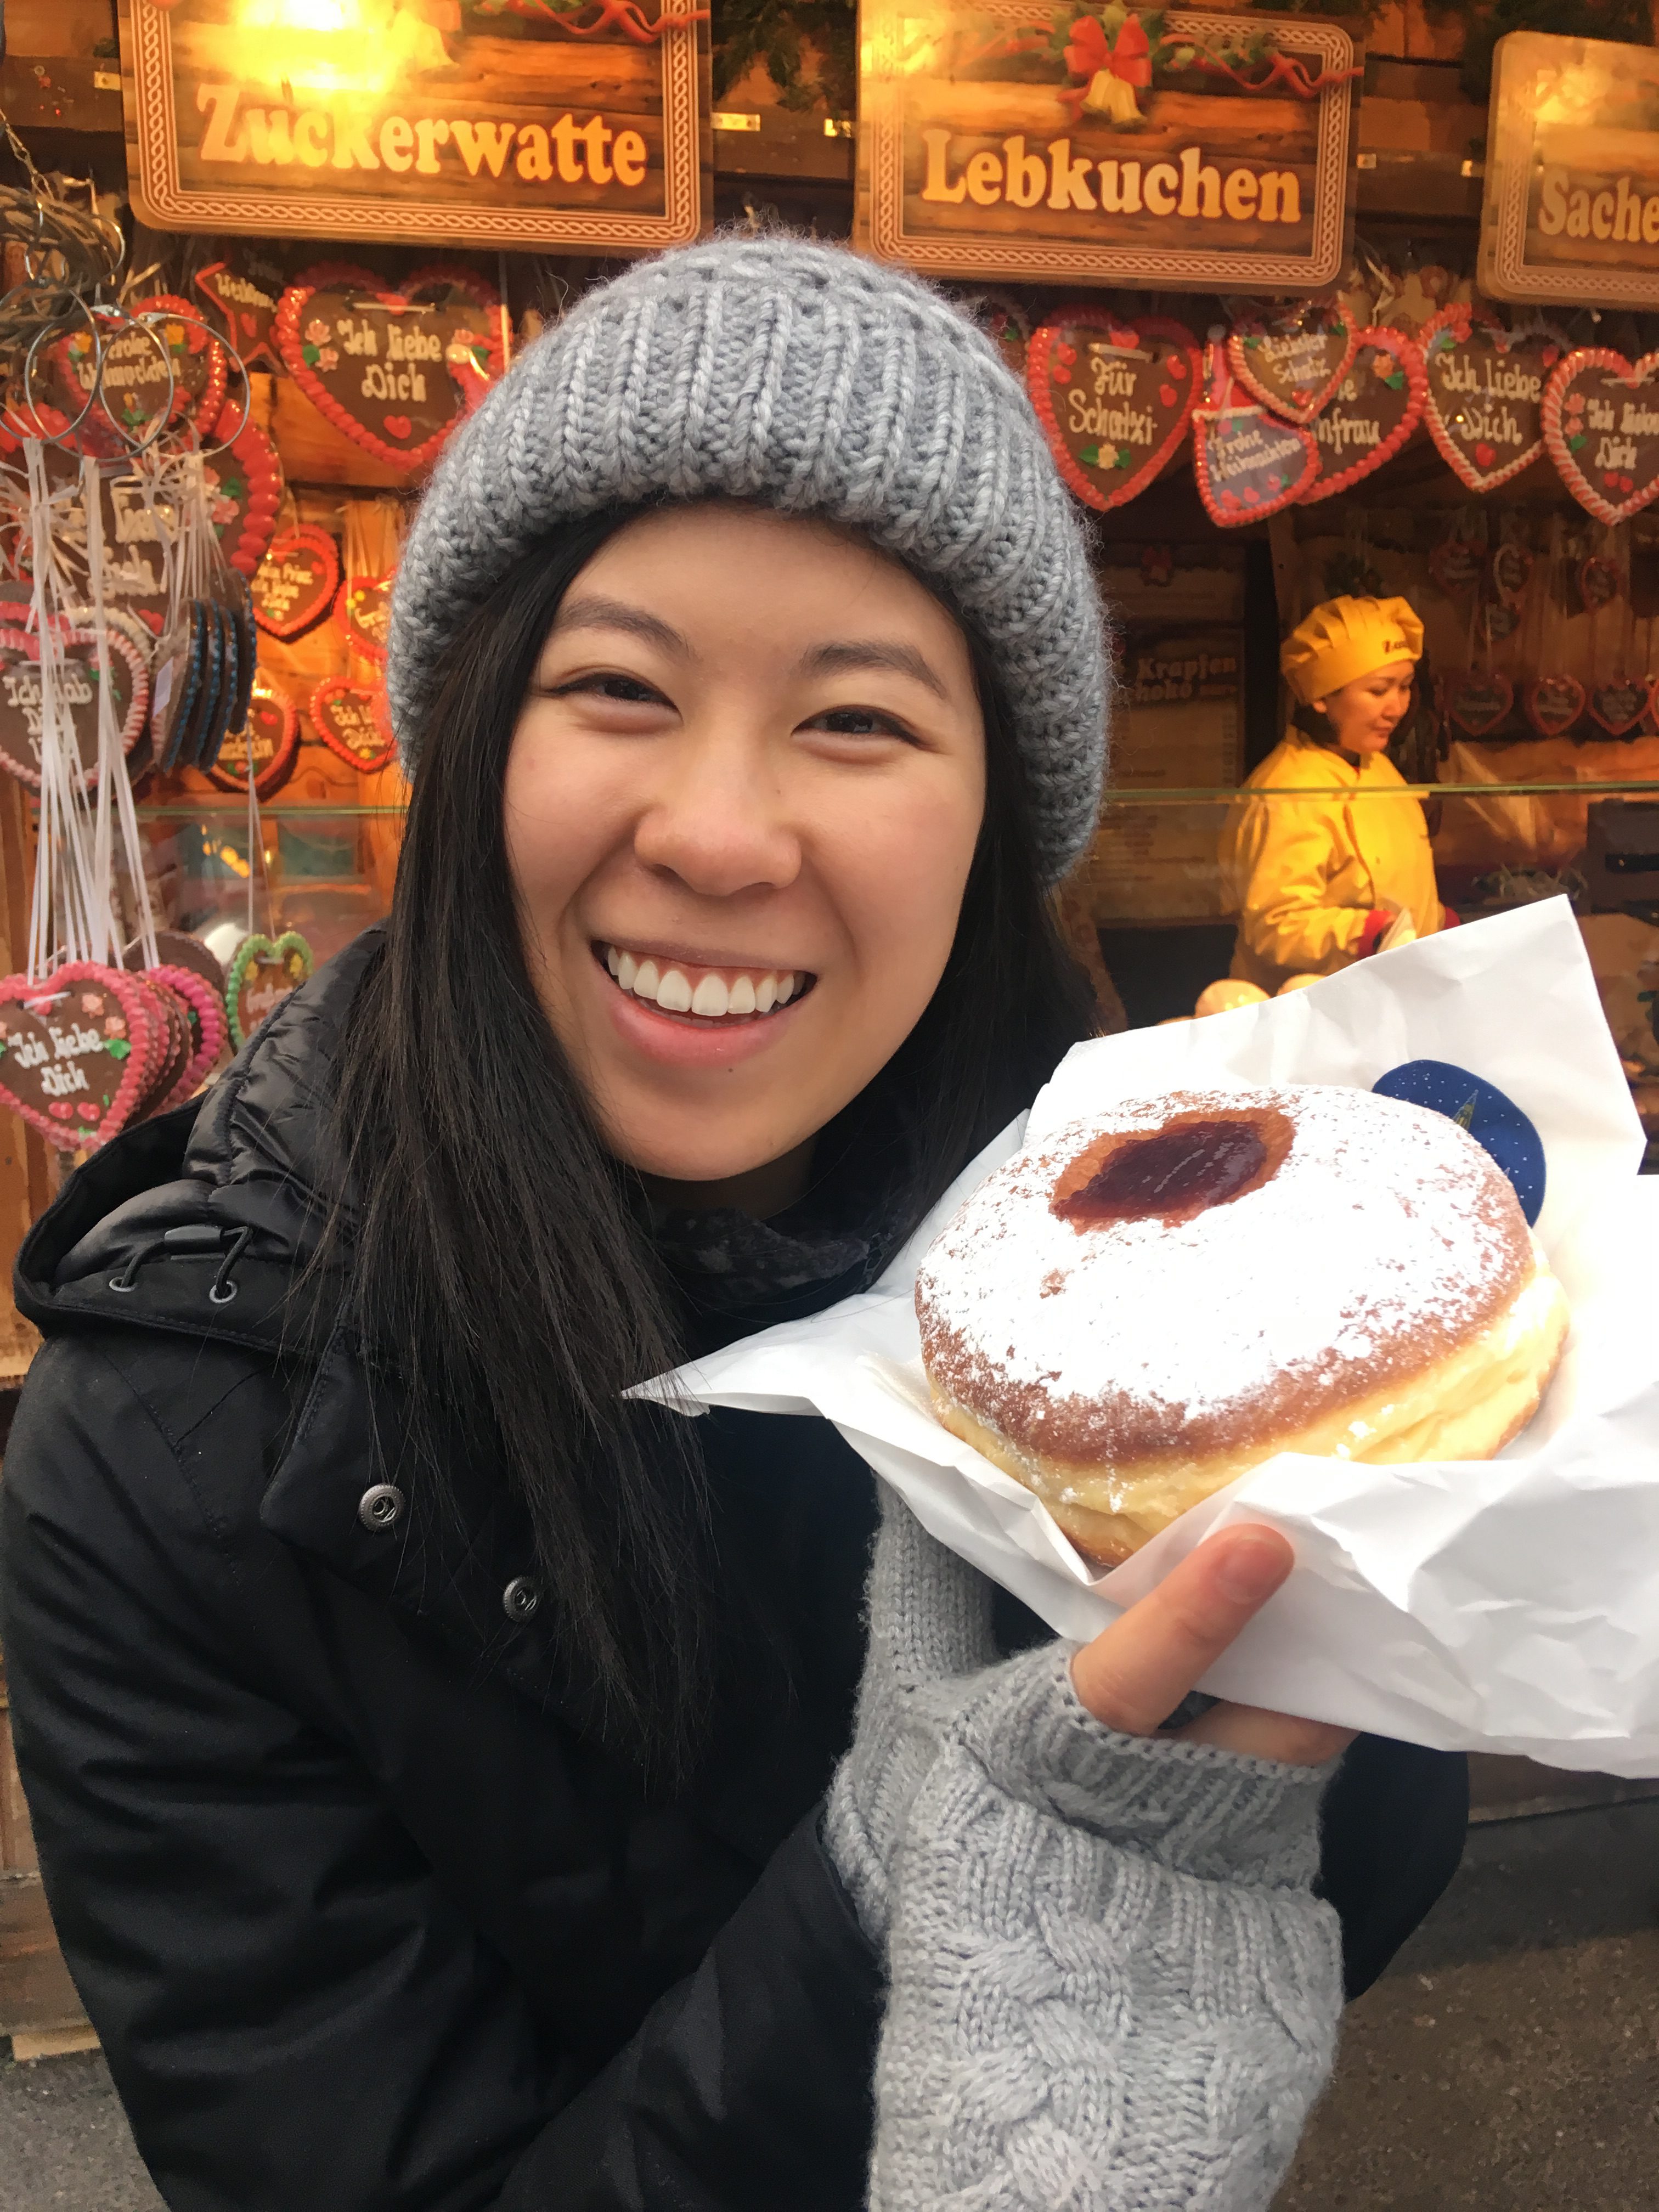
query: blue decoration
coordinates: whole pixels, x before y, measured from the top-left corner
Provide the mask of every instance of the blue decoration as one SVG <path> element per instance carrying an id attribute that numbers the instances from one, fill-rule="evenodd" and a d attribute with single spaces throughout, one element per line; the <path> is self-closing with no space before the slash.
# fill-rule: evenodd
<path id="1" fill-rule="evenodd" d="M 1546 1164 L 1543 1144 L 1532 1121 L 1498 1087 L 1459 1066 L 1425 1058 L 1405 1063 L 1384 1073 L 1371 1087 L 1376 1094 L 1406 1101 L 1445 1115 L 1464 1127 L 1487 1152 L 1513 1186 L 1527 1223 L 1534 1225 L 1542 1207 L 1546 1187 Z"/>

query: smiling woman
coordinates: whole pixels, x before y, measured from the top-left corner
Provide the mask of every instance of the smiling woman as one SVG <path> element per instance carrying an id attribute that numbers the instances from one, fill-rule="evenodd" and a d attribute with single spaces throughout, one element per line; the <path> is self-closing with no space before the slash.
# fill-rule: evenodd
<path id="1" fill-rule="evenodd" d="M 919 1021 L 945 969 L 985 809 L 984 723 L 966 637 L 937 599 L 895 562 L 843 532 L 751 507 L 717 502 L 653 513 L 624 527 L 592 560 L 555 619 L 515 730 L 504 786 L 507 846 L 534 983 L 556 1035 L 600 1109 L 610 1149 L 647 1175 L 706 1186 L 704 1198 L 740 1203 L 758 1162 L 774 1212 L 805 1188 L 813 1136 L 884 1066 Z"/>
<path id="2" fill-rule="evenodd" d="M 387 680 L 413 794 L 392 915 L 283 1005 L 206 1098 L 100 1150 L 24 1249 L 22 1305 L 46 1333 L 6 1457 L 5 1639 L 16 1737 L 57 1927 L 147 2159 L 168 2200 L 203 2211 L 921 2212 L 938 2204 L 1265 2207 L 1328 2063 L 1340 1988 L 1337 1915 L 1313 1892 L 1333 1729 L 1222 1705 L 1188 1719 L 1182 1699 L 1290 1570 L 1283 1540 L 1248 1528 L 1214 1540 L 1091 1646 L 1062 1646 L 927 1535 L 827 1423 L 722 1411 L 695 1422 L 627 1395 L 679 1360 L 860 1292 L 1087 1027 L 1088 991 L 1059 947 L 1047 897 L 1091 835 L 1104 754 L 1107 653 L 1081 534 L 1020 386 L 966 319 L 913 280 L 834 250 L 781 240 L 708 244 L 629 270 L 531 349 L 449 444 L 406 544 L 393 605 Z"/>

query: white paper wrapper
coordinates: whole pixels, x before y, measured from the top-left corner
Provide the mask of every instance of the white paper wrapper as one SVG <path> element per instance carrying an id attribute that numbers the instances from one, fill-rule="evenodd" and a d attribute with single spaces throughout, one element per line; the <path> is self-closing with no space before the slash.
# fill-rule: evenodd
<path id="1" fill-rule="evenodd" d="M 1027 1117 L 1032 1138 L 1121 1097 L 1271 1082 L 1370 1083 L 1409 1059 L 1447 1060 L 1495 1083 L 1533 1119 L 1545 1146 L 1548 1185 L 1537 1229 L 1573 1306 L 1573 1328 L 1561 1366 L 1535 1421 L 1493 1462 L 1381 1466 L 1281 1455 L 1186 1514 L 1121 1568 L 1095 1579 L 1036 1498 L 934 1420 L 921 1365 L 912 1290 L 919 1257 L 971 1188 L 1021 1146 L 1029 1129 L 1014 1124 L 974 1163 L 874 1289 L 814 1317 L 767 1331 L 647 1389 L 696 1405 L 824 1415 L 937 1535 L 1012 1590 L 1064 1636 L 1088 1638 L 1214 1530 L 1241 1520 L 1272 1523 L 1295 1543 L 1297 1571 L 1202 1685 L 1211 1692 L 1430 1746 L 1519 1752 L 1559 1766 L 1659 1774 L 1659 1177 L 1638 1180 L 1642 1134 L 1571 909 L 1558 899 L 1401 947 L 1288 998 L 1192 1023 L 1087 1043 L 1069 1054 Z"/>

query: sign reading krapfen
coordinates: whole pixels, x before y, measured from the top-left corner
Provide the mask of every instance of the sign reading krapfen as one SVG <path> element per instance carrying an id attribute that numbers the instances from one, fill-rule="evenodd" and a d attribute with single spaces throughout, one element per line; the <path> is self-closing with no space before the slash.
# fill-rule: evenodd
<path id="1" fill-rule="evenodd" d="M 123 82 L 133 205 L 156 228 L 629 253 L 686 242 L 707 228 L 711 208 L 707 7 L 694 0 L 620 0 L 583 36 L 531 0 L 119 0 Z M 586 33 L 591 9 L 569 18 Z"/>
<path id="2" fill-rule="evenodd" d="M 1481 290 L 1508 301 L 1644 308 L 1659 306 L 1659 51 L 1599 41 L 1516 31 L 1498 42 L 1492 80 L 1479 271 Z"/>
<path id="3" fill-rule="evenodd" d="M 946 276 L 1048 279 L 1218 292 L 1314 292 L 1338 281 L 1347 257 L 1360 54 L 1347 29 L 1316 18 L 1075 5 L 1057 15 L 1037 0 L 860 0 L 860 117 L 856 240 L 875 254 Z"/>

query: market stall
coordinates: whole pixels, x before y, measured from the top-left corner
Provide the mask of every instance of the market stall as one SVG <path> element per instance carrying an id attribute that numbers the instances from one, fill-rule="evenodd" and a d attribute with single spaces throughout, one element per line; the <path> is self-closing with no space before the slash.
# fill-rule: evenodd
<path id="1" fill-rule="evenodd" d="M 1638 1108 L 1659 1130 L 1659 52 L 1518 32 L 1500 46 L 1489 100 L 1468 12 L 1395 6 L 1325 18 L 1272 10 L 881 0 L 838 7 L 708 9 L 682 0 L 10 0 L 0 102 L 9 125 L 0 349 L 0 1261 L 80 1157 L 210 1080 L 271 1006 L 387 907 L 404 802 L 382 685 L 388 599 L 410 502 L 449 435 L 526 344 L 620 258 L 697 236 L 719 222 L 788 222 L 916 267 L 969 301 L 1024 385 L 1091 532 L 1097 580 L 1121 638 L 1113 769 L 1097 839 L 1060 908 L 1109 1027 L 1183 1017 L 1231 964 L 1240 915 L 1220 850 L 1240 787 L 1287 729 L 1279 643 L 1317 605 L 1343 595 L 1407 601 L 1423 633 L 1413 696 L 1388 751 L 1430 831 L 1441 900 L 1467 918 L 1564 891 L 1573 902 Z M 0 1299 L 0 1385 L 27 1370 L 32 1335 Z M 0 1824 L 0 1864 L 27 1867 L 16 1810 Z M 27 2017 L 58 2033 L 58 1984 Z"/>

